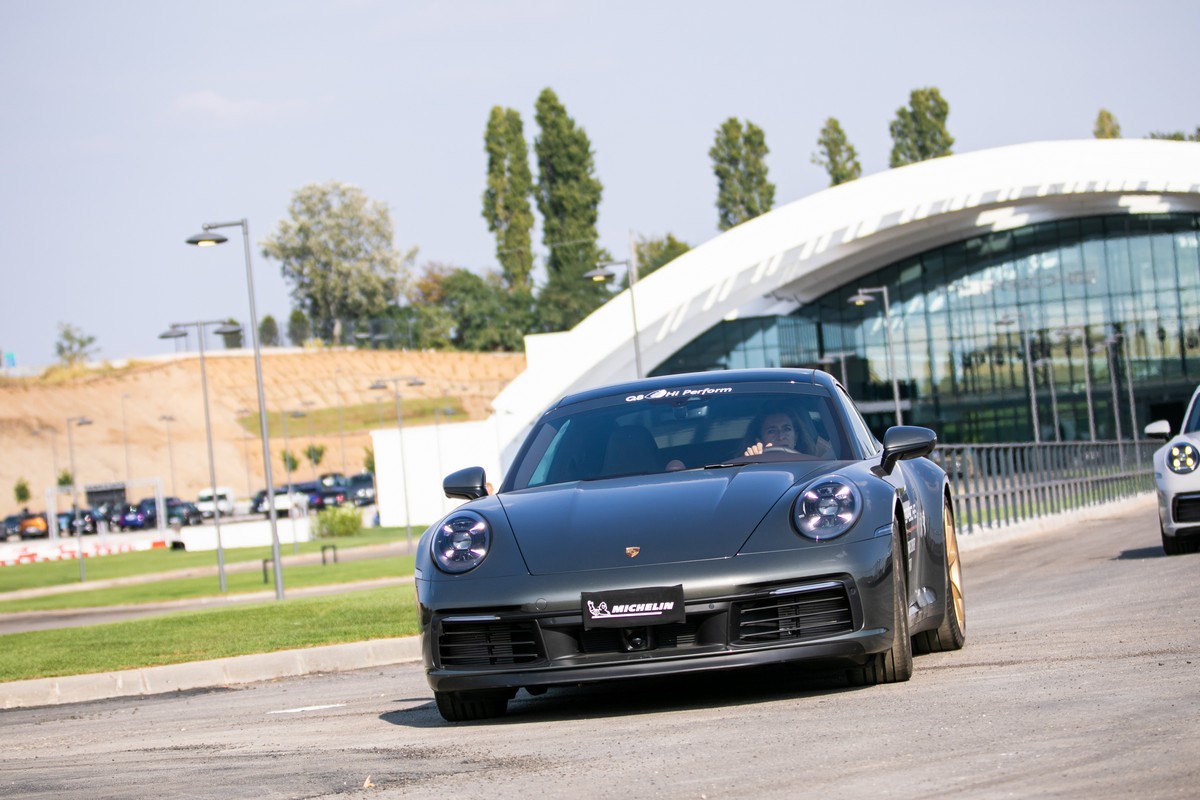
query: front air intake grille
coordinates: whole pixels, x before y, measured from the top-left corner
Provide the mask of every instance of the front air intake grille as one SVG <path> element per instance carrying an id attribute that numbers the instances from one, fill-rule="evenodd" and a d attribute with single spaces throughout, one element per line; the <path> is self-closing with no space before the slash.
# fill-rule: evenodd
<path id="1" fill-rule="evenodd" d="M 489 666 L 527 664 L 538 661 L 542 658 L 538 644 L 539 639 L 536 626 L 533 622 L 472 622 L 443 622 L 437 644 L 439 660 L 442 667 L 450 669 Z"/>
<path id="2" fill-rule="evenodd" d="M 1173 517 L 1177 523 L 1200 523 L 1200 495 L 1180 495 L 1175 498 Z"/>
<path id="3" fill-rule="evenodd" d="M 749 644 L 788 641 L 804 641 L 853 631 L 853 615 L 845 587 L 840 585 L 759 598 L 736 603 L 734 638 L 740 643 Z"/>

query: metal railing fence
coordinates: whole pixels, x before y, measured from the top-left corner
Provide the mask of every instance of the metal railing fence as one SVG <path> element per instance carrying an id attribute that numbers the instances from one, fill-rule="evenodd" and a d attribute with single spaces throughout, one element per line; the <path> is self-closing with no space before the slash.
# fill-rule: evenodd
<path id="1" fill-rule="evenodd" d="M 949 475 L 958 530 L 965 532 L 1006 527 L 1032 519 L 1111 502 L 1154 490 L 1152 454 L 1162 443 L 1151 441 L 977 444 L 973 445 L 939 445 L 931 456 Z"/>

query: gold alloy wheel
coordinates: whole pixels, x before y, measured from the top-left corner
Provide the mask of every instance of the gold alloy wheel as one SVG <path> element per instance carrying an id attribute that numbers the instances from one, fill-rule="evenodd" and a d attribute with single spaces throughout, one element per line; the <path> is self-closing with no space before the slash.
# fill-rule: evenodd
<path id="1" fill-rule="evenodd" d="M 944 518 L 945 544 L 951 595 L 954 603 L 957 620 L 960 628 L 964 633 L 966 629 L 965 618 L 965 606 L 962 587 L 962 572 L 956 532 L 952 513 L 948 504 L 944 504 Z"/>

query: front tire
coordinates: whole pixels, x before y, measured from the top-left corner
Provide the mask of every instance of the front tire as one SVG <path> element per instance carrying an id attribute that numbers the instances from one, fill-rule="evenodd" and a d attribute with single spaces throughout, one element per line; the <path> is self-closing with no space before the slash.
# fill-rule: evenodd
<path id="1" fill-rule="evenodd" d="M 893 592 L 893 642 L 890 649 L 882 653 L 872 654 L 864 665 L 847 670 L 847 678 L 852 685 L 865 686 L 909 681 L 913 672 L 912 638 L 909 634 L 907 580 L 905 565 L 906 556 L 905 539 L 899 520 L 893 519 L 891 564 Z"/>
<path id="2" fill-rule="evenodd" d="M 446 721 L 453 722 L 472 721 L 499 717 L 505 715 L 510 694 L 502 692 L 438 692 L 434 691 L 435 701 L 439 712 Z"/>
<path id="3" fill-rule="evenodd" d="M 952 508 L 947 500 L 943 510 L 946 561 L 945 616 L 937 629 L 919 632 L 914 638 L 914 650 L 918 653 L 940 652 L 961 649 L 965 642 L 966 618 L 961 565 Z"/>

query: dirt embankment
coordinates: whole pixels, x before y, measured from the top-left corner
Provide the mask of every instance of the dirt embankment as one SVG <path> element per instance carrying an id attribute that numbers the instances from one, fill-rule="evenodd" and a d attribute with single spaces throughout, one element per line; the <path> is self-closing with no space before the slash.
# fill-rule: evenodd
<path id="1" fill-rule="evenodd" d="M 176 358 L 58 382 L 41 379 L 9 379 L 0 384 L 0 514 L 19 512 L 13 491 L 18 479 L 26 479 L 31 491 L 30 510 L 45 510 L 58 473 L 71 467 L 67 419 L 88 417 L 92 425 L 71 427 L 77 482 L 81 486 L 129 479 L 131 500 L 151 495 L 156 478 L 165 492 L 192 500 L 209 479 L 199 356 L 181 354 Z M 394 421 L 393 394 L 368 388 L 382 377 L 419 376 L 425 385 L 402 388 L 404 398 L 460 397 L 468 419 L 485 418 L 491 399 L 526 366 L 523 355 L 378 351 L 331 351 L 275 352 L 263 351 L 263 379 L 268 411 L 330 409 L 375 403 L 383 426 Z M 238 424 L 238 418 L 258 412 L 254 360 L 248 353 L 216 352 L 206 357 L 217 484 L 232 487 L 239 496 L 249 496 L 265 486 L 259 440 Z M 370 437 L 367 429 L 313 436 L 313 443 L 326 448 L 320 471 L 361 472 Z M 297 454 L 309 445 L 309 431 L 303 418 L 292 422 L 290 450 Z M 272 436 L 272 470 L 277 480 L 282 471 L 283 441 Z M 310 465 L 303 457 L 294 479 L 309 480 Z"/>

